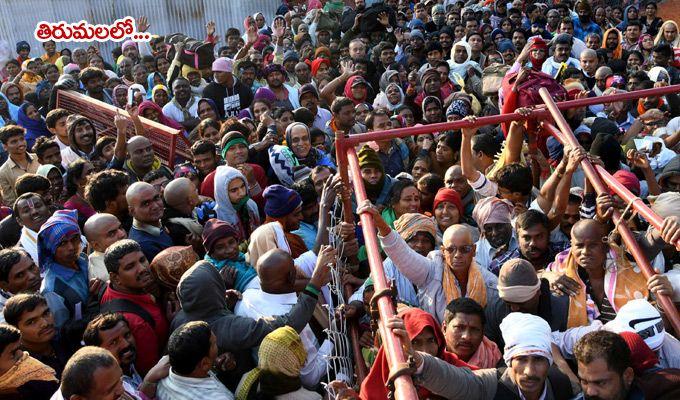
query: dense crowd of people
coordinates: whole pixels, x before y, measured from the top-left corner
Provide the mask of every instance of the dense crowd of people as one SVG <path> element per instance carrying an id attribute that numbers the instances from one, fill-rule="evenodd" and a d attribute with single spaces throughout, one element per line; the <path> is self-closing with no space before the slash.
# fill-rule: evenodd
<path id="1" fill-rule="evenodd" d="M 205 39 L 153 31 L 146 16 L 137 19 L 137 30 L 154 34 L 150 42 L 125 41 L 108 56 L 96 48 L 44 41 L 40 50 L 21 40 L 10 59 L 0 60 L 0 247 L 0 399 L 173 399 L 393 399 L 395 376 L 410 374 L 420 399 L 623 400 L 680 399 L 680 343 L 658 296 L 680 301 L 680 120 L 680 97 L 675 93 L 562 110 L 579 146 L 564 145 L 530 115 L 541 102 L 537 89 L 547 87 L 556 101 L 604 96 L 680 84 L 680 36 L 677 23 L 657 17 L 657 1 L 353 0 L 282 0 L 276 15 L 249 15 L 241 28 L 207 23 Z M 367 142 L 355 149 L 368 201 L 355 197 L 352 183 L 342 181 L 335 149 L 335 137 L 461 120 L 517 112 L 526 120 Z M 584 160 L 601 167 L 664 221 L 655 228 L 615 192 L 598 194 L 581 167 Z M 375 285 L 364 239 L 376 233 L 397 316 L 379 322 Z M 146 131 L 150 120 L 175 130 L 191 142 L 190 159 L 160 159 L 159 145 Z M 391 331 L 398 337 L 409 360 L 407 369 L 397 371 L 380 335 Z M 633 231 L 639 250 L 655 270 L 647 278 L 618 232 L 626 226 Z M 331 328 L 346 322 L 357 328 L 361 358 L 353 354 Z M 104 103 L 118 110 L 105 135 L 86 114 Z M 89 97 L 89 111 L 57 102 L 60 93 L 71 91 Z M 353 366 L 366 365 L 369 374 L 360 382 L 337 358 L 352 357 Z M 358 216 L 372 217 L 378 232 L 363 232 Z M 343 284 L 354 293 L 341 305 L 338 290 Z M 611 218 L 616 209 L 625 217 L 616 223 Z"/>

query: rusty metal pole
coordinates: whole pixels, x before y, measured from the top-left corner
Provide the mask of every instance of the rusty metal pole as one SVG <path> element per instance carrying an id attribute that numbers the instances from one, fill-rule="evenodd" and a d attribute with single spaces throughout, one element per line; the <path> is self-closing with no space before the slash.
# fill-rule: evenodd
<path id="1" fill-rule="evenodd" d="M 380 317 L 378 323 L 379 328 L 391 374 L 407 365 L 407 358 L 403 351 L 401 342 L 386 325 L 387 320 L 397 314 L 392 299 L 388 296 L 380 296 L 377 301 L 378 309 Z M 391 290 L 385 275 L 378 245 L 376 228 L 372 217 L 366 213 L 360 215 L 367 254 L 376 294 Z M 349 169 L 352 176 L 357 203 L 360 204 L 367 199 L 366 192 L 361 175 L 357 153 L 353 146 L 346 149 L 346 156 L 349 163 Z M 394 392 L 396 400 L 417 400 L 418 396 L 410 376 L 405 374 L 397 377 L 394 382 Z"/>
<path id="2" fill-rule="evenodd" d="M 624 242 L 630 251 L 643 274 L 648 279 L 654 275 L 654 271 L 649 262 L 641 250 L 633 234 L 624 221 L 619 222 L 622 217 L 618 211 L 615 209 L 612 217 Z M 539 93 L 559 128 L 560 136 L 563 142 L 567 145 L 578 148 L 579 144 L 567 122 L 557 107 L 550 94 L 545 88 L 540 88 Z M 581 162 L 581 166 L 587 178 L 597 193 L 608 193 L 607 187 L 602 181 L 596 170 L 587 158 Z M 658 301 L 664 310 L 669 320 L 676 332 L 680 332 L 680 318 L 677 310 L 670 297 L 663 295 L 656 295 Z M 556 134 L 557 129 L 551 126 L 552 124 L 543 122 L 552 134 Z"/>
<path id="3" fill-rule="evenodd" d="M 350 195 L 350 190 L 351 186 L 349 180 L 347 154 L 345 150 L 344 137 L 344 132 L 338 131 L 335 134 L 336 158 L 340 174 L 344 189 L 341 195 L 343 211 L 343 222 L 354 224 L 354 219 Z M 368 369 L 364 360 L 359 342 L 359 332 L 358 321 L 354 320 L 349 322 L 349 330 L 356 370 L 357 381 L 362 382 L 368 374 Z M 343 292 L 346 299 L 349 299 L 353 293 L 353 287 L 348 283 L 343 286 Z"/>

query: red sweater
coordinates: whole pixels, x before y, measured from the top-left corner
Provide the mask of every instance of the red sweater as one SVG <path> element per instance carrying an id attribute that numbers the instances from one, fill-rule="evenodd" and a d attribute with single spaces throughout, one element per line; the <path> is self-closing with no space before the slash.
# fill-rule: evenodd
<path id="1" fill-rule="evenodd" d="M 122 293 L 113 289 L 109 286 L 105 291 L 101 300 L 101 304 L 105 303 L 114 299 L 125 299 L 135 303 L 144 309 L 151 315 L 155 322 L 155 328 L 149 324 L 141 317 L 132 313 L 123 313 L 123 314 L 129 325 L 132 334 L 135 340 L 137 353 L 135 364 L 137 371 L 143 376 L 157 363 L 160 358 L 167 341 L 169 333 L 169 326 L 164 313 L 150 294 L 136 295 Z"/>

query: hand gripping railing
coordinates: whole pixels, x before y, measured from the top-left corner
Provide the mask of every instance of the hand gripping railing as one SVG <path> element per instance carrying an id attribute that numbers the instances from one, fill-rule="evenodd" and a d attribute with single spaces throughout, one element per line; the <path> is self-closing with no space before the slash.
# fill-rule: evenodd
<path id="1" fill-rule="evenodd" d="M 603 180 L 609 182 L 609 187 L 613 190 L 638 210 L 642 209 L 642 201 L 633 201 L 638 198 L 628 191 L 621 185 L 602 168 L 597 168 L 586 158 L 581 161 L 581 166 L 588 180 L 598 194 L 609 192 Z M 550 113 L 556 122 L 558 129 L 548 122 L 544 122 L 544 126 L 552 134 L 569 146 L 574 148 L 580 146 L 568 124 L 548 92 L 545 88 L 541 88 L 539 93 Z M 637 263 L 639 268 L 647 279 L 654 275 L 654 271 L 625 221 L 619 222 L 623 216 L 615 209 L 612 217 L 625 244 Z M 664 310 L 666 315 L 676 332 L 680 332 L 680 321 L 677 310 L 669 296 L 656 294 L 657 300 Z M 645 206 L 647 216 L 652 217 L 648 220 L 660 231 L 662 221 L 653 211 Z M 604 179 L 603 173 L 608 175 L 610 179 Z"/>

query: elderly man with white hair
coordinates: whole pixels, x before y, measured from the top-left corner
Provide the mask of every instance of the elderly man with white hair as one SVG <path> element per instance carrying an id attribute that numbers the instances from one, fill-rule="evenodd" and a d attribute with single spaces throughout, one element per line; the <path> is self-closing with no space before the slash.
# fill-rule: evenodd
<path id="1" fill-rule="evenodd" d="M 542 399 L 546 400 L 569 399 L 574 395 L 570 375 L 561 372 L 564 368 L 568 369 L 563 359 L 553 360 L 550 326 L 541 318 L 530 314 L 520 313 L 511 313 L 502 321 L 501 328 L 505 343 L 504 360 L 507 367 L 483 369 L 473 371 L 468 368 L 457 367 L 424 353 L 411 351 L 416 367 L 415 378 L 421 386 L 437 395 L 450 400 L 489 400 L 501 398 Z M 388 326 L 398 335 L 402 336 L 406 333 L 403 322 L 396 316 L 388 321 Z M 553 361 L 558 368 L 553 367 Z"/>

